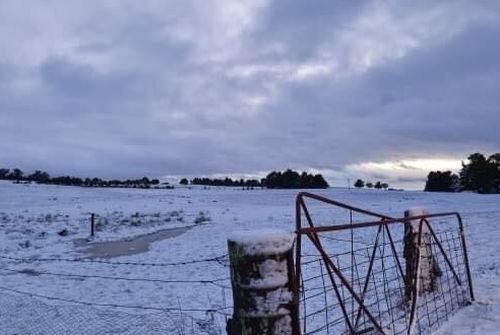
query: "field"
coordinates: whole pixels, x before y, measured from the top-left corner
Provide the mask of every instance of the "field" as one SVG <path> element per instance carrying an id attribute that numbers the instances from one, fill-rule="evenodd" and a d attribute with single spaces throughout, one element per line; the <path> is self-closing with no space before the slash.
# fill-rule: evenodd
<path id="1" fill-rule="evenodd" d="M 224 334 L 224 314 L 230 314 L 231 296 L 226 254 L 227 238 L 233 231 L 275 228 L 292 231 L 294 227 L 294 202 L 297 190 L 244 190 L 237 188 L 178 188 L 171 190 L 108 189 L 13 184 L 0 181 L 0 334 L 7 334 L 137 334 Z M 400 218 L 406 209 L 416 206 L 425 207 L 430 213 L 457 211 L 463 215 L 477 302 L 461 311 L 439 330 L 437 334 L 494 334 L 500 327 L 500 246 L 500 195 L 456 194 L 367 190 L 331 189 L 315 192 L 357 206 Z M 339 222 L 344 218 L 320 211 L 320 219 Z M 89 241 L 91 212 L 95 214 L 96 235 Z"/>

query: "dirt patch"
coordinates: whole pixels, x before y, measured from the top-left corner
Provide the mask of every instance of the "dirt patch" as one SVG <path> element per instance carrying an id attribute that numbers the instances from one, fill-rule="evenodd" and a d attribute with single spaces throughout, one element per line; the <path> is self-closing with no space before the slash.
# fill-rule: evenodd
<path id="1" fill-rule="evenodd" d="M 116 241 L 94 242 L 90 242 L 86 239 L 78 239 L 74 240 L 75 247 L 88 258 L 93 259 L 105 259 L 136 254 L 147 252 L 151 244 L 155 242 L 170 238 L 174 238 L 186 232 L 195 226 L 187 226 L 185 227 L 179 227 L 160 230 L 156 232 Z"/>

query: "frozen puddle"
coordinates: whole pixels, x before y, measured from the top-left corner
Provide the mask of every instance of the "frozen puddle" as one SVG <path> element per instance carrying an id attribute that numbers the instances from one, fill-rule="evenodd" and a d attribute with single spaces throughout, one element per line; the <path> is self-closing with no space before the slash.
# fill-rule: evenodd
<path id="1" fill-rule="evenodd" d="M 156 232 L 116 241 L 90 242 L 86 239 L 78 239 L 74 240 L 74 244 L 80 253 L 84 253 L 87 258 L 94 259 L 96 258 L 105 259 L 136 254 L 143 253 L 148 251 L 151 243 L 170 238 L 174 238 L 184 233 L 195 226 L 186 226 L 184 227 L 178 227 L 160 230 Z"/>

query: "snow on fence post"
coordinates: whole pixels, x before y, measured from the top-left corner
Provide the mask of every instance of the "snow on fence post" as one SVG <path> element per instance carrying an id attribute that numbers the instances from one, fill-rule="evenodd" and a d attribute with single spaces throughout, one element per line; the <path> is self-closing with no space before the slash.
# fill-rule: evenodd
<path id="1" fill-rule="evenodd" d="M 272 230 L 263 230 L 256 232 L 240 232 L 233 234 L 228 240 L 233 298 L 233 316 L 228 322 L 227 329 L 228 335 L 299 335 L 300 329 L 298 317 L 298 288 L 294 270 L 293 249 L 295 234 L 287 232 Z"/>
<path id="2" fill-rule="evenodd" d="M 404 257 L 406 261 L 405 286 L 405 297 L 407 302 L 412 301 L 416 286 L 418 285 L 416 292 L 419 296 L 426 292 L 433 292 L 436 288 L 437 283 L 436 279 L 440 274 L 439 268 L 432 254 L 431 243 L 431 234 L 426 224 L 422 224 L 422 236 L 421 238 L 422 244 L 419 252 L 418 247 L 418 237 L 419 233 L 420 219 L 410 220 L 405 222 L 404 245 Z M 411 208 L 404 212 L 405 218 L 420 216 L 428 214 L 423 208 Z M 417 258 L 420 253 L 420 272 L 417 266 L 418 265 Z"/>

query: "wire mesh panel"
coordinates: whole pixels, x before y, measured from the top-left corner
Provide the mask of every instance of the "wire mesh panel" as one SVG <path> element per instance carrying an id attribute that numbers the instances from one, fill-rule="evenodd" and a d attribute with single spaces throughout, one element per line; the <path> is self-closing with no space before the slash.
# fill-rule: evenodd
<path id="1" fill-rule="evenodd" d="M 422 217 L 396 219 L 362 210 L 327 199 L 311 195 L 313 199 L 335 206 L 339 209 L 334 215 L 336 224 L 325 224 L 325 214 L 315 216 L 311 206 L 306 206 L 303 193 L 297 200 L 297 231 L 299 235 L 297 249 L 297 272 L 300 282 L 300 309 L 302 334 L 423 334 L 432 331 L 456 311 L 473 299 L 469 276 L 463 232 L 459 216 L 453 213 L 427 215 Z M 405 254 L 405 225 L 412 220 L 417 220 L 420 256 L 412 258 Z M 432 286 L 428 290 L 418 289 L 423 285 L 420 277 L 426 267 L 432 274 Z M 414 278 L 410 278 L 407 271 L 413 267 L 419 268 Z M 341 221 L 342 215 L 346 221 Z"/>

